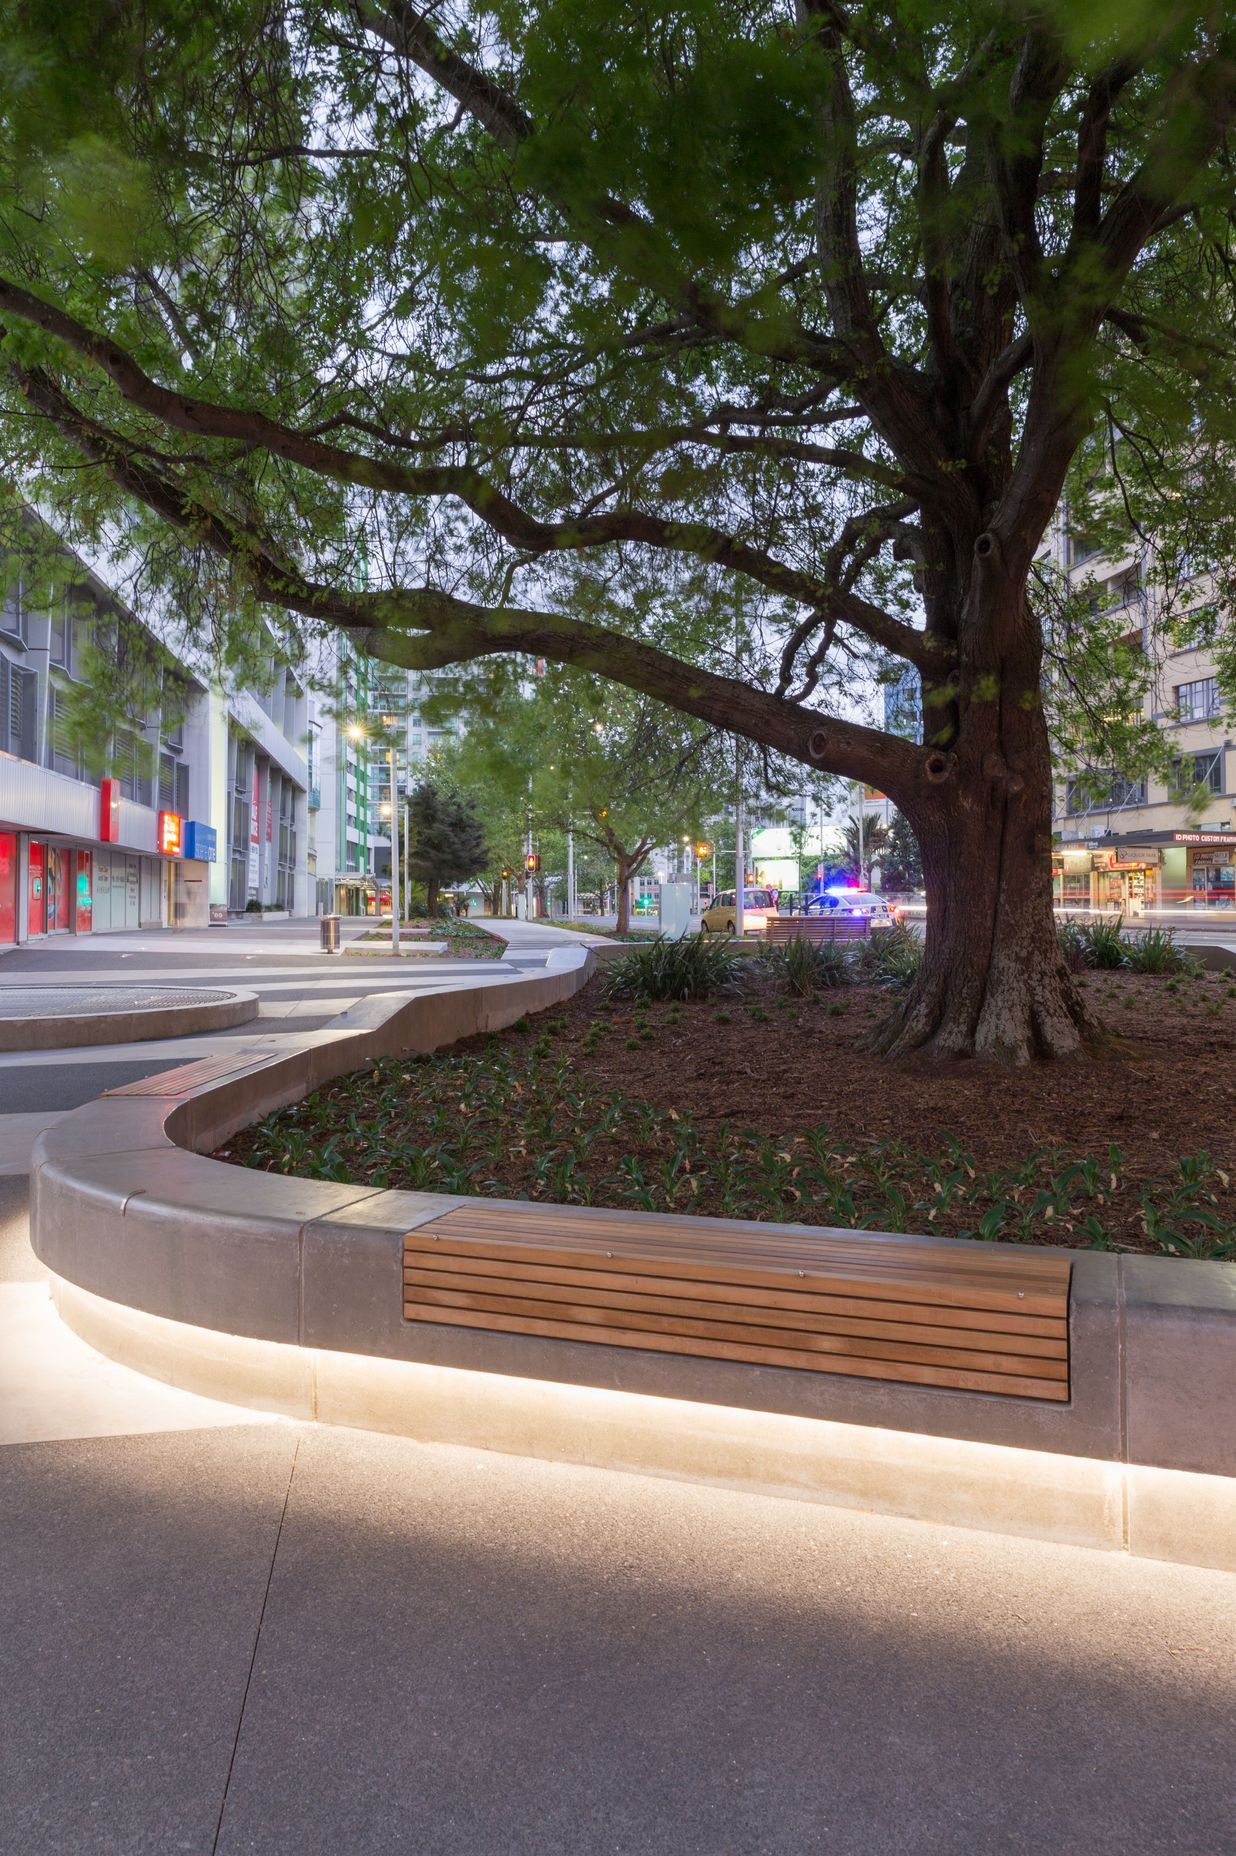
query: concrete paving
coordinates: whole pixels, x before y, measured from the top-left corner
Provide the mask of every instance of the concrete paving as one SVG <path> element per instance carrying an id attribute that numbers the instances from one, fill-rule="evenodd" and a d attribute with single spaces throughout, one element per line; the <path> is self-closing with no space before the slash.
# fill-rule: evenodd
<path id="1" fill-rule="evenodd" d="M 380 1856 L 403 1850 L 446 1856 L 636 1856 L 1019 1852 L 1034 1856 L 1221 1856 L 1232 1828 L 1233 1584 L 1220 1575 L 712 1490 L 365 1436 L 267 1427 L 38 1445 L 0 1451 L 5 1526 L 0 1623 L 7 1672 L 0 1701 L 0 1851 L 19 1856 L 185 1851 L 235 1856 Z"/>
<path id="2" fill-rule="evenodd" d="M 1230 1725 L 1236 1714 L 1236 1577 L 684 1484 L 291 1424 L 186 1395 L 106 1362 L 57 1323 L 25 1235 L 23 1166 L 39 1125 L 59 1111 L 26 1103 L 0 1120 L 0 1487 L 0 1856 L 557 1856 L 1020 1856 L 1222 1856 L 1236 1820 Z M 42 1072 L 68 1096 L 102 1070 L 137 1072 L 94 1051 Z M 542 924 L 522 924 L 524 959 L 543 958 Z"/>

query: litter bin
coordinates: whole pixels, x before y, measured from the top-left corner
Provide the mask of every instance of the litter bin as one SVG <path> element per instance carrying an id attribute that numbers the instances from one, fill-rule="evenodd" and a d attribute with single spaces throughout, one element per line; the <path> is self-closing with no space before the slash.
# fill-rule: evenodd
<path id="1" fill-rule="evenodd" d="M 340 949 L 340 931 L 341 917 L 336 914 L 320 917 L 320 945 L 322 951 L 338 953 Z"/>

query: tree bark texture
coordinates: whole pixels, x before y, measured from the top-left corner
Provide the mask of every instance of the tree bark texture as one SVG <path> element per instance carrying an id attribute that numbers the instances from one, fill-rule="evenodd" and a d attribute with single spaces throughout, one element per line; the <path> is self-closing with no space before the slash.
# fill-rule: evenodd
<path id="1" fill-rule="evenodd" d="M 616 932 L 620 935 L 627 934 L 630 924 L 630 886 L 631 869 L 626 859 L 620 855 L 616 855 Z"/>
<path id="2" fill-rule="evenodd" d="M 926 948 L 920 976 L 891 1021 L 876 1035 L 877 1048 L 897 1056 L 918 1052 L 942 1059 L 977 1056 L 1009 1064 L 1078 1055 L 1097 1046 L 1103 1035 L 1060 951 L 1053 905 L 1051 869 L 1052 761 L 1040 690 L 1041 639 L 1020 582 L 996 586 L 977 575 L 961 617 L 962 664 L 953 718 L 945 727 L 953 742 L 927 757 L 918 790 L 895 796 L 909 818 L 921 847 L 927 901 Z"/>

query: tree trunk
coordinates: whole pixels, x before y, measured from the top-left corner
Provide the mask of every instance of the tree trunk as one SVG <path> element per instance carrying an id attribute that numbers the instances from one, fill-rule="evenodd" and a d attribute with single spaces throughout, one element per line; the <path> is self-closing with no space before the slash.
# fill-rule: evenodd
<path id="1" fill-rule="evenodd" d="M 630 870 L 627 860 L 621 856 L 616 856 L 617 871 L 616 880 L 616 907 L 617 917 L 616 932 L 620 935 L 624 935 L 629 931 L 630 919 Z"/>
<path id="2" fill-rule="evenodd" d="M 1052 772 L 1049 741 L 1038 692 L 1037 662 L 1029 662 L 1016 675 L 1005 666 L 998 680 L 1002 693 L 970 706 L 953 751 L 935 756 L 935 779 L 905 809 L 920 843 L 927 899 L 926 950 L 920 975 L 895 1015 L 876 1035 L 876 1047 L 896 1057 L 916 1052 L 942 1059 L 977 1056 L 1009 1064 L 1077 1055 L 1100 1044 L 1103 1036 L 1060 952 L 1053 909 L 1051 869 Z"/>
<path id="3" fill-rule="evenodd" d="M 437 877 L 429 877 L 427 881 L 427 915 L 432 920 L 436 915 L 438 899 L 439 884 Z"/>

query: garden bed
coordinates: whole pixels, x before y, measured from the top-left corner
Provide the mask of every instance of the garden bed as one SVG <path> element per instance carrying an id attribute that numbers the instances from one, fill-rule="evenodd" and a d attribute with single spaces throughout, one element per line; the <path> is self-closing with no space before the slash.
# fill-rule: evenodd
<path id="1" fill-rule="evenodd" d="M 232 1139 L 218 1157 L 274 1171 L 378 1186 L 1191 1256 L 1236 1257 L 1236 983 L 1227 974 L 1166 977 L 1096 972 L 1079 981 L 1120 1044 L 1102 1057 L 1008 1072 L 979 1063 L 889 1065 L 863 1047 L 891 997 L 877 986 L 849 985 L 798 997 L 759 965 L 736 994 L 650 1006 L 607 999 L 596 980 L 564 1007 L 429 1058 L 385 1062 L 337 1081 Z"/>
<path id="2" fill-rule="evenodd" d="M 420 939 L 447 944 L 445 954 L 433 949 L 433 956 L 439 958 L 453 957 L 498 959 L 506 952 L 506 940 L 465 917 L 434 918 L 417 918 L 401 923 L 401 952 L 405 954 L 423 954 L 428 958 L 432 950 L 414 945 Z M 386 917 L 383 924 L 375 925 L 349 945 L 358 950 L 366 943 L 391 942 L 390 918 Z"/>

